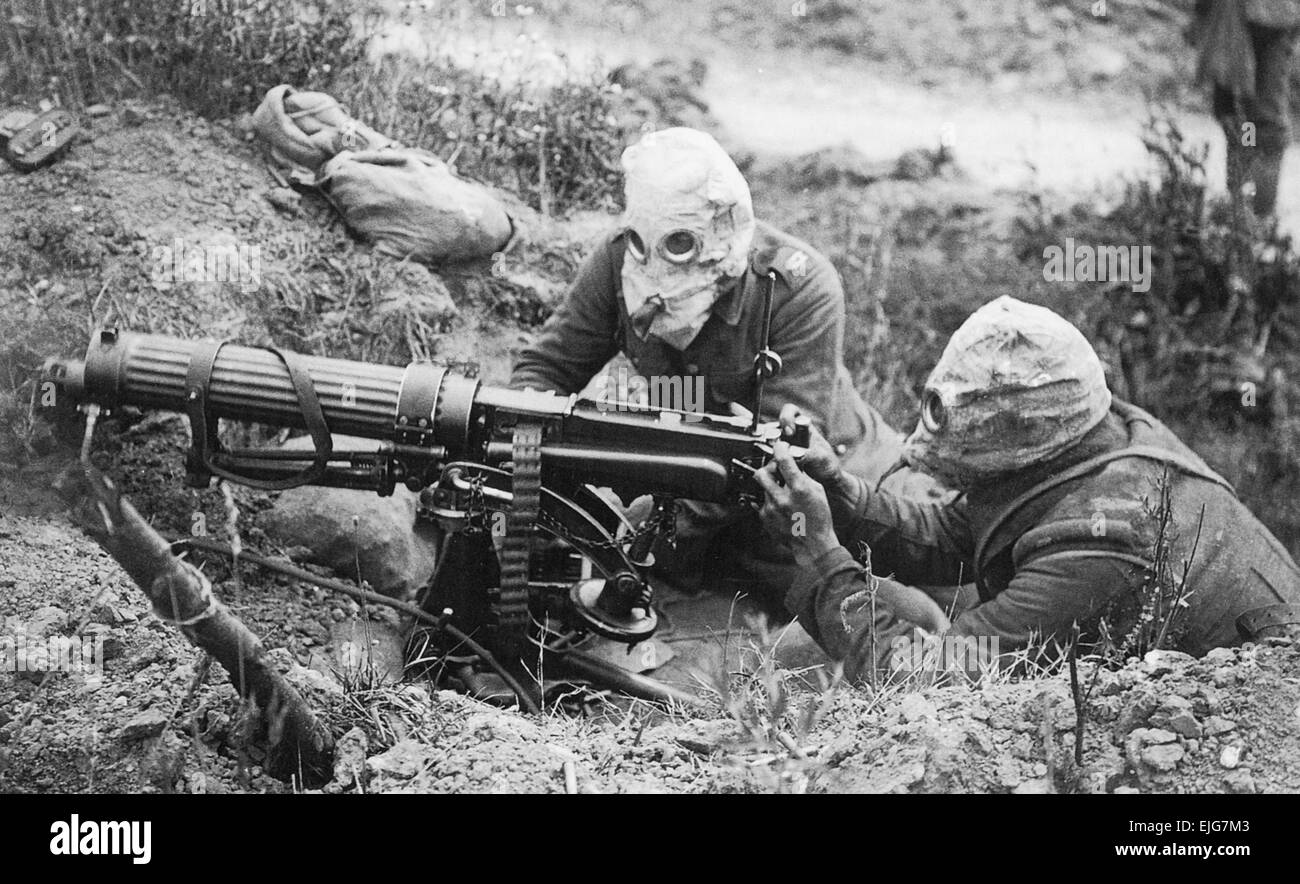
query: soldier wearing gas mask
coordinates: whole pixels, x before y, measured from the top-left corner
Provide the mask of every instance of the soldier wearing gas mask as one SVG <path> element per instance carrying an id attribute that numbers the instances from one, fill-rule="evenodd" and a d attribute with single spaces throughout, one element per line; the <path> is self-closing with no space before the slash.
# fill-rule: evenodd
<path id="1" fill-rule="evenodd" d="M 679 378 L 678 390 L 703 390 L 702 401 L 653 402 L 649 405 L 724 414 L 755 407 L 755 356 L 764 344 L 766 285 L 772 284 L 769 345 L 782 359 L 781 373 L 764 382 L 758 409 L 764 419 L 774 419 L 783 403 L 795 403 L 823 434 L 846 470 L 873 482 L 897 459 L 903 438 L 858 396 L 842 359 L 845 309 L 840 279 L 829 261 L 804 242 L 755 219 L 748 186 L 739 169 L 711 136 L 689 128 L 672 128 L 647 134 L 622 154 L 627 209 L 618 227 L 601 239 L 580 270 L 562 305 L 546 324 L 535 343 L 520 353 L 510 384 L 566 394 L 580 392 L 615 355 L 623 352 L 640 378 Z M 660 549 L 658 574 L 687 590 L 728 578 L 771 589 L 776 610 L 792 575 L 789 551 L 773 550 L 752 511 L 682 502 L 675 549 Z M 633 523 L 649 509 L 643 500 L 631 508 Z"/>
<path id="2" fill-rule="evenodd" d="M 1112 399 L 1094 349 L 1073 325 L 1047 309 L 1003 296 L 979 309 L 955 332 L 926 384 L 920 421 L 905 445 L 903 460 L 961 492 L 943 503 L 902 499 L 841 471 L 827 442 L 816 437 L 798 465 L 782 442 L 772 463 L 756 475 L 767 494 L 762 516 L 774 536 L 787 535 L 793 513 L 803 513 L 809 530 L 790 541 L 801 572 L 785 601 L 811 635 L 852 673 L 924 663 L 975 674 L 1034 645 L 1063 647 L 1078 623 L 1085 641 L 1100 639 L 1103 618 L 1116 645 L 1145 628 L 1159 644 L 1199 655 L 1211 649 L 1275 635 L 1300 635 L 1300 570 L 1287 551 L 1238 499 L 1231 487 L 1159 421 L 1132 405 Z M 958 610 L 944 610 L 915 586 L 973 581 L 979 593 Z M 962 641 L 931 642 L 935 655 L 897 654 L 940 635 Z M 854 557 L 864 547 L 870 551 L 870 575 Z M 790 405 L 780 419 L 792 423 L 798 409 Z"/>

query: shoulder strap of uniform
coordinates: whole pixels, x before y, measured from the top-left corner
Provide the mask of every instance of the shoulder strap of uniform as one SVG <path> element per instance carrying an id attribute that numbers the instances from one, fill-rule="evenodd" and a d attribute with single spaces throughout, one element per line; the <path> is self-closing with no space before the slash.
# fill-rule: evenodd
<path id="1" fill-rule="evenodd" d="M 770 258 L 766 260 L 761 259 L 756 255 L 752 265 L 755 272 L 761 279 L 770 271 L 775 271 L 790 289 L 796 289 L 813 271 L 813 258 L 807 251 L 796 246 L 788 245 L 781 245 L 772 252 Z"/>

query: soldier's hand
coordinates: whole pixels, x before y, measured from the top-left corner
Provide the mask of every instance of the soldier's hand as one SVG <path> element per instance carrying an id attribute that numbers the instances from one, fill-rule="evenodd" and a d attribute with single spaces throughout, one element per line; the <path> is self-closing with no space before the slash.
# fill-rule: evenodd
<path id="1" fill-rule="evenodd" d="M 833 529 L 830 508 L 823 487 L 802 471 L 792 456 L 790 446 L 784 442 L 776 442 L 773 461 L 753 475 L 767 497 L 759 512 L 768 533 L 775 538 L 788 538 L 796 561 L 800 565 L 809 565 L 825 553 L 839 545 Z"/>
<path id="2" fill-rule="evenodd" d="M 825 439 L 814 425 L 810 428 L 810 442 L 807 452 L 801 459 L 801 465 L 804 472 L 815 480 L 824 484 L 838 478 L 840 471 L 839 459 L 830 443 Z M 779 416 L 779 421 L 783 431 L 788 434 L 794 430 L 796 419 L 802 414 L 796 405 L 790 403 L 783 406 Z"/>

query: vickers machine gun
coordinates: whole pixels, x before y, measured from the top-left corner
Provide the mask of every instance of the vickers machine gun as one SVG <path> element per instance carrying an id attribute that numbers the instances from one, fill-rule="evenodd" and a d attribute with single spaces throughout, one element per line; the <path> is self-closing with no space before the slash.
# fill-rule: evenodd
<path id="1" fill-rule="evenodd" d="M 422 361 L 401 368 L 224 343 L 104 330 L 94 334 L 84 360 L 51 360 L 45 373 L 73 403 L 175 410 L 187 414 L 193 442 L 186 463 L 188 485 L 205 488 L 213 477 L 271 490 L 314 484 L 391 493 L 398 483 L 420 494 L 419 514 L 446 529 L 435 573 L 417 600 L 426 612 L 446 619 L 502 659 L 518 659 L 545 622 L 554 634 L 593 633 L 630 644 L 649 638 L 658 624 L 648 574 L 658 544 L 672 542 L 677 497 L 720 503 L 762 498 L 751 474 L 769 460 L 780 432 L 776 423 L 663 409 L 622 410 L 617 404 L 481 385 L 475 378 Z M 217 438 L 219 418 L 307 430 L 316 450 L 225 449 Z M 648 493 L 656 502 L 646 522 L 634 527 L 596 488 L 610 488 L 625 501 Z M 377 450 L 335 451 L 331 432 L 380 440 Z M 787 441 L 806 448 L 806 424 Z M 539 531 L 561 542 L 538 542 Z"/>

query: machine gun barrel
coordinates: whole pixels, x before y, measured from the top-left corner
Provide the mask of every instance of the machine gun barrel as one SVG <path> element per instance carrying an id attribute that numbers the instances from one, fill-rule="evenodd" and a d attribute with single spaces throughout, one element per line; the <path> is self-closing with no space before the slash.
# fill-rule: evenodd
<path id="1" fill-rule="evenodd" d="M 404 368 L 217 342 L 103 330 L 94 335 L 83 360 L 50 360 L 45 373 L 74 403 L 92 402 L 109 409 L 125 405 L 187 412 L 200 458 L 191 458 L 191 480 L 206 485 L 208 471 L 239 480 L 289 482 L 295 474 L 292 454 L 265 450 L 222 452 L 215 433 L 218 417 L 307 430 L 317 437 L 318 471 L 304 482 L 369 487 L 386 494 L 396 480 L 416 490 L 434 481 L 443 462 L 464 460 L 496 466 L 512 460 L 511 431 L 522 420 L 547 426 L 541 450 L 543 469 L 554 478 L 620 487 L 639 493 L 665 493 L 715 501 L 731 499 L 749 486 L 749 473 L 764 462 L 779 432 L 773 424 L 751 432 L 744 420 L 727 416 L 690 415 L 650 409 L 619 411 L 617 407 L 553 394 L 493 387 L 431 363 L 414 362 Z M 368 461 L 356 452 L 320 452 L 322 438 L 336 432 L 380 441 L 379 453 Z M 350 460 L 350 467 L 323 469 L 326 461 Z M 296 460 L 310 462 L 314 453 L 302 452 Z"/>

